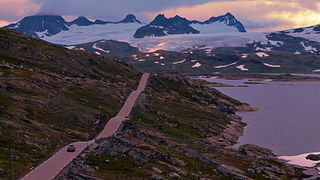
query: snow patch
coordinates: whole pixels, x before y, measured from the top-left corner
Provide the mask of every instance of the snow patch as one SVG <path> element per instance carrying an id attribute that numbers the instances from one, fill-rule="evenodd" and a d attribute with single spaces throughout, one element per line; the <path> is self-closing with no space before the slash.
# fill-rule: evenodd
<path id="1" fill-rule="evenodd" d="M 191 67 L 193 68 L 198 68 L 202 66 L 198 61 L 196 64 Z"/>
<path id="2" fill-rule="evenodd" d="M 300 55 L 301 53 L 302 52 L 297 51 L 293 54 Z"/>
<path id="3" fill-rule="evenodd" d="M 97 46 L 97 43 L 94 43 L 92 48 L 106 53 L 109 53 L 111 51 L 107 51 Z"/>
<path id="4" fill-rule="evenodd" d="M 279 160 L 280 159 L 288 161 L 289 164 L 291 164 L 307 167 L 313 167 L 318 163 L 320 163 L 320 161 L 314 161 L 306 159 L 306 157 L 310 154 L 320 154 L 320 152 L 315 152 L 311 153 L 307 153 L 295 156 L 279 156 Z"/>
<path id="5" fill-rule="evenodd" d="M 35 32 L 39 38 L 44 38 L 49 34 L 48 31 L 49 30 L 44 30 L 46 31 L 39 32 Z"/>
<path id="6" fill-rule="evenodd" d="M 100 55 L 102 54 L 99 52 L 95 52 L 95 54 Z"/>
<path id="7" fill-rule="evenodd" d="M 284 44 L 283 41 L 270 41 L 272 40 L 268 41 L 271 45 L 279 47 Z"/>
<path id="8" fill-rule="evenodd" d="M 268 57 L 269 55 L 264 52 L 259 52 L 255 54 L 258 56 L 261 57 Z"/>
<path id="9" fill-rule="evenodd" d="M 320 69 L 316 70 L 313 70 L 313 72 L 320 72 Z"/>
<path id="10" fill-rule="evenodd" d="M 157 61 L 153 62 L 156 64 L 159 64 L 159 62 Z"/>
<path id="11" fill-rule="evenodd" d="M 236 68 L 241 70 L 242 71 L 246 71 L 250 70 L 244 67 L 246 66 L 242 65 L 237 66 Z"/>
<path id="12" fill-rule="evenodd" d="M 266 63 L 262 63 L 266 66 L 276 68 L 280 68 L 282 66 L 280 65 L 273 65 Z"/>
<path id="13" fill-rule="evenodd" d="M 186 59 L 179 61 L 171 63 L 175 65 L 176 64 L 180 64 L 185 62 L 187 60 Z"/>
<path id="14" fill-rule="evenodd" d="M 137 61 L 142 62 L 147 61 L 144 59 L 140 59 Z"/>
<path id="15" fill-rule="evenodd" d="M 67 46 L 66 48 L 70 50 L 74 49 L 76 46 Z"/>
<path id="16" fill-rule="evenodd" d="M 305 42 L 300 42 L 300 44 L 304 47 L 305 51 L 311 52 L 312 53 L 316 53 L 317 51 L 317 49 L 312 47 L 313 46 L 307 46 L 303 43 Z"/>
<path id="17" fill-rule="evenodd" d="M 191 62 L 196 62 L 198 60 L 191 60 Z"/>
<path id="18" fill-rule="evenodd" d="M 241 58 L 244 59 L 246 59 L 248 56 L 248 54 L 242 54 Z"/>
<path id="19" fill-rule="evenodd" d="M 236 62 L 226 65 L 217 66 L 213 67 L 217 69 L 228 67 L 236 64 L 238 62 Z"/>
<path id="20" fill-rule="evenodd" d="M 161 57 L 160 55 L 160 60 L 162 60 L 166 58 L 162 56 Z"/>

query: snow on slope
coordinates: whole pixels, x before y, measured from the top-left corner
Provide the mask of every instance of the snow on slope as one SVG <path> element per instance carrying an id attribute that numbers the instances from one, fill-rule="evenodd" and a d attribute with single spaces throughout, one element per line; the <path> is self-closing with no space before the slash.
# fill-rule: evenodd
<path id="1" fill-rule="evenodd" d="M 213 22 L 215 23 L 205 24 L 193 24 L 189 25 L 191 26 L 195 29 L 199 31 L 200 31 L 201 34 L 214 34 L 219 33 L 217 34 L 226 33 L 240 33 L 237 28 L 236 28 L 232 26 L 228 26 L 223 22 Z"/>
<path id="2" fill-rule="evenodd" d="M 81 44 L 83 43 L 92 42 L 104 39 L 107 40 L 120 40 L 125 41 L 131 39 L 129 38 L 133 38 L 133 34 L 135 33 L 136 29 L 142 26 L 141 24 L 135 23 L 120 23 L 118 24 L 95 25 L 87 26 L 79 26 L 75 25 L 69 26 L 70 30 L 66 31 L 63 31 L 55 35 L 50 37 L 46 36 L 45 35 L 43 39 L 52 43 L 67 45 Z"/>
<path id="3" fill-rule="evenodd" d="M 142 52 L 152 52 L 161 49 L 171 51 L 182 51 L 191 47 L 198 46 L 205 46 L 210 48 L 214 48 L 224 46 L 236 47 L 237 46 L 243 46 L 250 42 L 256 41 L 267 42 L 268 40 L 265 33 L 228 33 L 226 34 L 195 34 L 173 35 L 161 37 L 149 37 L 141 39 L 130 39 L 128 42 L 132 45 L 139 48 Z"/>
<path id="4" fill-rule="evenodd" d="M 314 31 L 314 26 L 309 27 L 303 28 L 305 30 L 302 32 L 298 32 L 300 33 L 294 32 L 296 30 L 289 30 L 285 32 L 289 32 L 287 34 L 291 36 L 304 38 L 312 41 L 316 41 L 320 42 L 320 37 L 319 32 Z"/>
<path id="5" fill-rule="evenodd" d="M 305 42 L 300 42 L 300 44 L 304 47 L 305 51 L 307 51 L 313 53 L 317 52 L 317 49 L 312 47 L 313 46 L 307 46 L 303 43 Z"/>

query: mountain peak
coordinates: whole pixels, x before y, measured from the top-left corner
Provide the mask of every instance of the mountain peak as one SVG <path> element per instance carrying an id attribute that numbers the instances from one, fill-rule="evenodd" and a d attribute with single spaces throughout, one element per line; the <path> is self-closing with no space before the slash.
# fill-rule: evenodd
<path id="1" fill-rule="evenodd" d="M 138 20 L 135 15 L 132 14 L 128 14 L 124 19 L 118 22 L 119 23 L 137 23 L 141 24 L 141 21 Z"/>
<path id="2" fill-rule="evenodd" d="M 68 24 L 69 26 L 75 24 L 79 26 L 86 26 L 94 24 L 93 22 L 89 20 L 85 17 L 83 16 L 79 16 L 79 17 Z"/>
<path id="3" fill-rule="evenodd" d="M 228 12 L 224 15 L 227 16 L 235 17 L 229 12 Z"/>
<path id="4" fill-rule="evenodd" d="M 166 25 L 168 23 L 168 19 L 163 15 L 165 14 L 160 14 L 156 16 L 155 19 L 149 24 L 156 25 L 161 25 L 159 26 Z"/>

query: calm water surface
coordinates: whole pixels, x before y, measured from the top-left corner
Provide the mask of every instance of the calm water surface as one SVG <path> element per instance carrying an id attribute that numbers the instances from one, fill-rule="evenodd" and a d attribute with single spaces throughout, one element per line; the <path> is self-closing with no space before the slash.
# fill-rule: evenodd
<path id="1" fill-rule="evenodd" d="M 239 143 L 236 147 L 245 144 L 254 144 L 271 149 L 278 155 L 296 155 L 311 152 L 320 152 L 320 82 L 269 82 L 265 81 L 264 84 L 254 85 L 245 84 L 250 87 L 225 87 L 217 89 L 224 93 L 241 101 L 259 108 L 260 110 L 256 112 L 242 113 L 238 113 L 246 124 L 244 135 L 239 138 Z M 209 81 L 229 84 L 237 86 L 242 86 L 249 80 L 228 80 L 212 78 L 201 78 Z"/>

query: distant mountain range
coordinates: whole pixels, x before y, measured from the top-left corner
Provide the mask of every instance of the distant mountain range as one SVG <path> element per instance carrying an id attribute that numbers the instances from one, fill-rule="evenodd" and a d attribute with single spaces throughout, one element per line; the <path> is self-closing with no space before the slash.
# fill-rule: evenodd
<path id="1" fill-rule="evenodd" d="M 63 17 L 52 15 L 43 15 L 29 16 L 16 23 L 3 27 L 6 28 L 13 29 L 23 33 L 55 43 L 62 44 L 77 44 L 75 43 L 70 43 L 58 42 L 63 38 L 58 35 L 57 38 L 50 38 L 64 31 L 63 39 L 74 36 L 79 34 L 86 35 L 90 34 L 91 37 L 95 36 L 96 37 L 87 39 L 91 41 L 82 41 L 78 43 L 90 42 L 103 39 L 124 40 L 124 36 L 127 38 L 141 38 L 149 36 L 164 36 L 172 34 L 201 34 L 236 32 L 246 32 L 244 26 L 230 13 L 226 14 L 218 17 L 214 17 L 202 22 L 195 20 L 191 21 L 178 15 L 171 18 L 167 18 L 162 14 L 158 15 L 152 22 L 147 25 L 143 26 L 143 23 L 132 14 L 127 15 L 124 19 L 117 22 L 115 22 L 100 20 L 91 21 L 85 17 L 81 16 L 71 22 L 67 22 Z M 91 28 L 85 28 L 89 26 L 95 26 Z M 100 25 L 106 25 L 104 27 Z"/>
<path id="2" fill-rule="evenodd" d="M 242 24 L 242 23 L 237 20 L 230 12 L 226 14 L 218 17 L 212 17 L 208 20 L 201 22 L 195 20 L 191 21 L 177 15 L 171 18 L 167 18 L 162 14 L 158 15 L 151 23 L 138 29 L 134 35 L 135 38 L 143 38 L 147 36 L 164 36 L 172 34 L 198 34 L 203 33 L 207 34 L 214 33 L 240 32 L 247 32 Z"/>
<path id="3" fill-rule="evenodd" d="M 3 27 L 6 28 L 13 29 L 23 33 L 31 35 L 31 36 L 40 38 L 49 37 L 53 36 L 63 31 L 67 31 L 70 30 L 70 26 L 74 25 L 81 26 L 102 25 L 111 24 L 132 23 L 136 23 L 141 24 L 141 21 L 137 20 L 135 16 L 133 14 L 129 14 L 122 20 L 117 22 L 113 22 L 100 20 L 95 20 L 94 22 L 89 20 L 85 17 L 81 16 L 74 20 L 70 22 L 66 22 L 64 18 L 60 16 L 50 15 L 45 15 L 29 16 L 24 18 L 20 21 L 19 22 Z"/>

